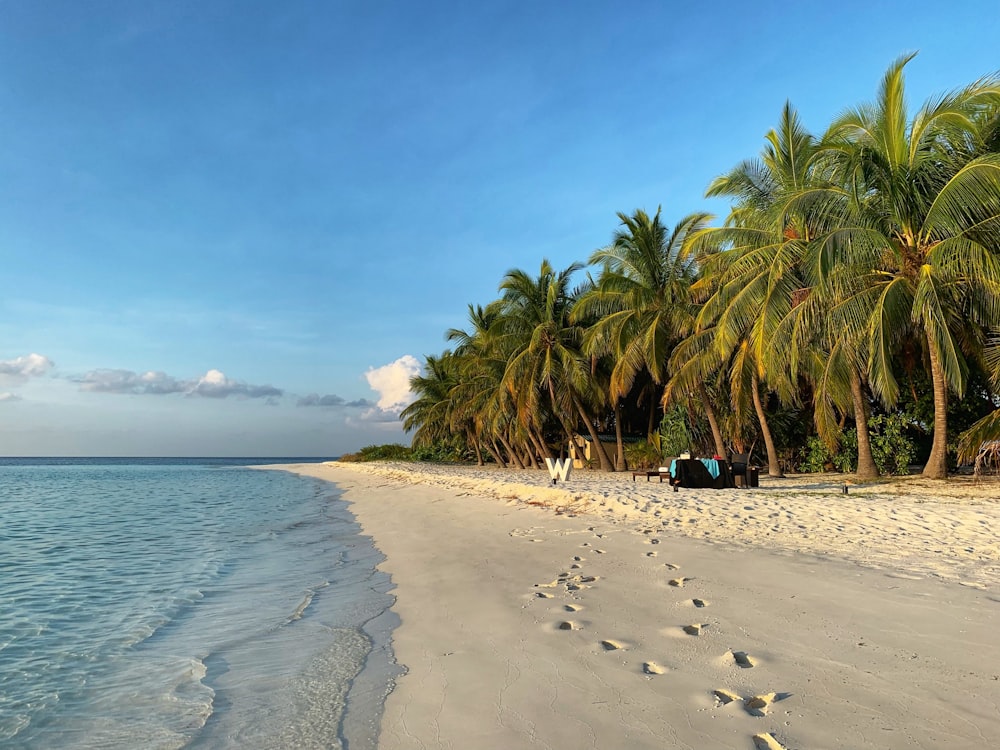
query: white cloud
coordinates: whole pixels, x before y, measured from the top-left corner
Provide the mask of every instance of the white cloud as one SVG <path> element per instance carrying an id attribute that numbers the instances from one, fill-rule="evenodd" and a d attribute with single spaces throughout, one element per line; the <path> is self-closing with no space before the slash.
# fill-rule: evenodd
<path id="1" fill-rule="evenodd" d="M 380 395 L 376 405 L 381 411 L 397 415 L 400 411 L 414 401 L 414 395 L 410 389 L 410 379 L 421 372 L 421 366 L 417 359 L 410 355 L 404 355 L 392 363 L 376 368 L 370 368 L 365 375 L 367 381 L 372 390 L 376 391 Z"/>
<path id="2" fill-rule="evenodd" d="M 15 394 L 9 392 L 0 393 L 0 402 L 7 402 L 18 401 L 22 399 Z"/>
<path id="3" fill-rule="evenodd" d="M 11 360 L 0 360 L 0 377 L 19 384 L 25 382 L 28 378 L 42 376 L 55 365 L 48 357 L 35 353 L 31 353 Z"/>

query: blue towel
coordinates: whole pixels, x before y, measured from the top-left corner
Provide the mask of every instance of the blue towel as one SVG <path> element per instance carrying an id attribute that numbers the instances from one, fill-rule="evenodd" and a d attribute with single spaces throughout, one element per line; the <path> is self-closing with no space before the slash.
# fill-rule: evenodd
<path id="1" fill-rule="evenodd" d="M 716 459 L 711 459 L 703 458 L 700 459 L 714 479 L 717 479 L 720 475 L 719 461 Z"/>

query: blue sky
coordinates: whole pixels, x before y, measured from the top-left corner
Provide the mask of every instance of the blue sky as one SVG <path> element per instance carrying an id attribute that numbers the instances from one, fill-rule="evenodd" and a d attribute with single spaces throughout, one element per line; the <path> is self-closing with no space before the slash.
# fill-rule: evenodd
<path id="1" fill-rule="evenodd" d="M 872 99 L 885 68 L 904 52 L 920 51 L 907 70 L 911 106 L 999 69 L 997 16 L 993 2 L 911 3 L 418 2 L 303 2 L 0 0 L 0 455 L 337 455 L 371 443 L 407 441 L 395 416 L 407 399 L 406 382 L 424 356 L 443 350 L 445 329 L 464 326 L 467 303 L 488 303 L 507 269 L 536 270 L 543 256 L 559 267 L 583 260 L 612 237 L 618 212 L 661 206 L 669 223 L 694 210 L 724 213 L 725 205 L 702 198 L 709 180 L 757 152 L 788 98 L 816 132 L 842 109 Z"/>

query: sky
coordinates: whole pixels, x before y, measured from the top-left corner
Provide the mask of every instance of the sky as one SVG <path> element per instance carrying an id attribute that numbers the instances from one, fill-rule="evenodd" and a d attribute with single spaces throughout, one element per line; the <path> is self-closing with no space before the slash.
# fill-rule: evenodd
<path id="1" fill-rule="evenodd" d="M 371 444 L 410 441 L 397 418 L 424 357 L 446 349 L 445 330 L 466 327 L 468 305 L 491 302 L 504 273 L 516 267 L 535 273 L 544 257 L 561 269 L 610 242 L 620 213 L 661 208 L 668 225 L 694 211 L 726 212 L 726 204 L 703 197 L 711 179 L 757 154 L 788 99 L 815 134 L 844 109 L 872 100 L 885 69 L 904 53 L 919 52 L 906 69 L 911 107 L 1000 69 L 1000 22 L 993 2 L 887 2 L 490 2 L 381 2 L 205 0 L 0 0 L 0 456 L 337 456 Z"/>

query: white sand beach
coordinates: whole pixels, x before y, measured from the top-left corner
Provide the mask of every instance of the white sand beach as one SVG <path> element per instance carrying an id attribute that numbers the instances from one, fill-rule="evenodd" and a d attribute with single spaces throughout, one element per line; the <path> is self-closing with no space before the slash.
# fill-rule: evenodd
<path id="1" fill-rule="evenodd" d="M 668 484 L 625 475 L 578 472 L 554 489 L 545 472 L 403 464 L 307 464 L 279 467 L 338 483 L 364 530 L 387 557 L 381 568 L 392 576 L 401 624 L 392 636 L 396 659 L 406 669 L 386 703 L 380 748 L 510 749 L 515 748 L 798 748 L 993 748 L 1000 742 L 1000 483 L 962 479 L 941 483 L 911 478 L 843 489 L 841 476 L 764 479 L 756 490 L 672 490 Z"/>

